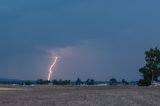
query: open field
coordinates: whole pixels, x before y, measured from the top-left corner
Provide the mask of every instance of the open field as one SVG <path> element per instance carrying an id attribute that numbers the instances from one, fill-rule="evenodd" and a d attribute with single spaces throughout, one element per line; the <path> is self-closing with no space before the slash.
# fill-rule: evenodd
<path id="1" fill-rule="evenodd" d="M 52 86 L 41 86 L 27 87 L 13 86 L 15 87 L 9 86 L 0 86 L 0 106 L 160 106 L 160 88 L 134 87 L 105 87 L 94 87 L 72 87 Z"/>

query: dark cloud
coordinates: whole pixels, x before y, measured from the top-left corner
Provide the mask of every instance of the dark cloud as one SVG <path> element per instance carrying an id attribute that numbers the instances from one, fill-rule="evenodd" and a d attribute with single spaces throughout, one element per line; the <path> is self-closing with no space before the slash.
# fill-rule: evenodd
<path id="1" fill-rule="evenodd" d="M 143 61 L 143 52 L 150 47 L 159 46 L 159 36 L 160 32 L 159 27 L 160 22 L 159 20 L 160 16 L 159 12 L 160 8 L 158 4 L 160 3 L 159 1 L 149 1 L 151 0 L 140 1 L 136 0 L 132 1 L 125 0 L 121 1 L 109 1 L 103 0 L 99 1 L 95 0 L 83 0 L 79 1 L 73 0 L 53 0 L 55 1 L 47 0 L 8 0 L 1 0 L 0 3 L 0 61 L 1 66 L 0 71 L 2 76 L 17 78 L 23 78 L 27 74 L 26 78 L 34 79 L 38 77 L 44 77 L 46 72 L 45 70 L 49 65 L 52 60 L 49 57 L 48 53 L 57 52 L 64 55 L 64 61 L 67 61 L 67 64 L 63 63 L 59 73 L 57 73 L 57 77 L 73 78 L 73 73 L 80 77 L 86 78 L 87 76 L 99 79 L 105 79 L 105 73 L 107 78 L 113 76 L 121 78 L 122 76 L 134 79 L 138 78 L 137 70 L 139 66 Z M 68 67 L 69 73 L 67 76 L 63 76 L 65 68 L 62 67 Z M 71 51 L 65 54 L 69 53 L 73 55 L 69 58 L 62 52 Z M 87 75 L 80 74 L 82 71 L 86 71 Z M 84 65 L 82 60 L 86 60 Z M 100 74 L 98 69 L 101 69 Z M 129 64 L 125 66 L 128 62 Z M 34 76 L 32 72 L 34 72 Z"/>

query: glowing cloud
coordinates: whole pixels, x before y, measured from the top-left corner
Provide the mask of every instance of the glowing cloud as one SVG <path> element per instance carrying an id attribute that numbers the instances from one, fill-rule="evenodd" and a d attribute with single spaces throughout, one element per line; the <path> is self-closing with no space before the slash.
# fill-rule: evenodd
<path id="1" fill-rule="evenodd" d="M 55 68 L 58 58 L 59 57 L 55 57 L 55 59 L 53 63 L 50 67 L 49 69 L 48 80 L 49 81 L 51 77 L 51 75 Z"/>

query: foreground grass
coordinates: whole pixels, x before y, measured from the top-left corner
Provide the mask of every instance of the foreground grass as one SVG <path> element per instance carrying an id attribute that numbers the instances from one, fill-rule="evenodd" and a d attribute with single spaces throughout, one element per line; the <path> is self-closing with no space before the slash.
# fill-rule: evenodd
<path id="1" fill-rule="evenodd" d="M 72 87 L 70 86 L 41 86 L 29 87 L 13 86 L 15 87 L 9 86 L 0 86 L 0 105 L 3 106 L 160 106 L 160 100 L 159 102 L 160 94 L 160 88 L 139 87 L 114 87 L 108 86 L 104 87 L 92 86 L 85 87 L 77 86 Z"/>

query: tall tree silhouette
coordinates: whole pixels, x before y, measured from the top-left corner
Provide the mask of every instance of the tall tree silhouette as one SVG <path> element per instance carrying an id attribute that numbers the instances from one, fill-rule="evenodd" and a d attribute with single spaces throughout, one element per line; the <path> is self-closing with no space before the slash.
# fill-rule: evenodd
<path id="1" fill-rule="evenodd" d="M 145 52 L 145 59 L 146 63 L 144 67 L 143 65 L 143 67 L 139 69 L 139 72 L 143 74 L 143 80 L 142 78 L 139 82 L 139 85 L 147 86 L 152 84 L 154 82 L 152 81 L 157 81 L 159 76 L 160 76 L 160 48 L 159 50 L 156 46 L 154 49 L 152 48 L 149 50 Z"/>

